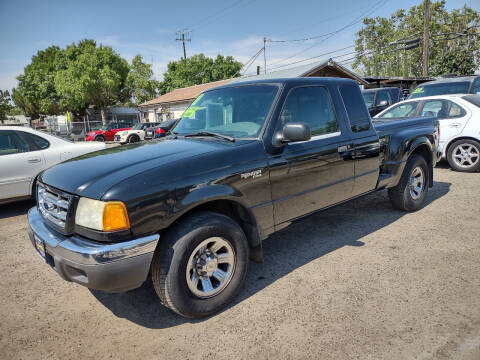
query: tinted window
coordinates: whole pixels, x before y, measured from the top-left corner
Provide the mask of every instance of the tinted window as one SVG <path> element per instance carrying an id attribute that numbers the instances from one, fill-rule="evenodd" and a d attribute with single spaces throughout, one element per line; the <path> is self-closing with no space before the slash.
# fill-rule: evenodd
<path id="1" fill-rule="evenodd" d="M 427 85 L 422 85 L 416 88 L 408 98 L 414 98 L 430 96 L 446 94 L 457 94 L 468 93 L 469 85 L 470 87 L 470 82 L 464 81 L 466 82 L 450 82 L 433 84 Z"/>
<path id="2" fill-rule="evenodd" d="M 39 136 L 33 134 L 27 133 L 23 133 L 27 136 L 28 136 L 35 145 L 36 148 L 41 150 L 49 147 L 49 142 L 43 138 Z"/>
<path id="3" fill-rule="evenodd" d="M 373 92 L 363 92 L 362 95 L 363 95 L 366 106 L 369 108 L 373 107 L 374 102 L 375 98 L 375 93 Z"/>
<path id="4" fill-rule="evenodd" d="M 393 104 L 392 103 L 389 92 L 386 90 L 382 91 L 379 91 L 377 95 L 376 101 L 376 105 L 380 105 L 381 102 L 386 101 L 388 105 L 389 104 Z"/>
<path id="5" fill-rule="evenodd" d="M 448 111 L 448 116 L 446 117 L 450 118 L 461 117 L 465 115 L 465 112 L 463 108 L 462 108 L 458 105 L 452 102 L 448 101 L 448 102 L 450 105 L 450 107 Z"/>
<path id="6" fill-rule="evenodd" d="M 400 93 L 400 89 L 393 88 L 388 90 L 390 93 L 391 99 L 393 104 L 394 103 L 399 101 Z"/>
<path id="7" fill-rule="evenodd" d="M 29 151 L 29 147 L 25 140 L 20 137 L 13 131 L 0 131 L 0 155 L 7 155 L 16 153 L 20 153 Z"/>
<path id="8" fill-rule="evenodd" d="M 473 85 L 471 93 L 476 94 L 480 94 L 480 77 L 476 78 L 473 84 Z"/>
<path id="9" fill-rule="evenodd" d="M 425 116 L 436 116 L 439 118 L 444 118 L 447 116 L 445 102 L 442 100 L 431 100 L 425 102 L 421 111 L 420 116 L 424 117 Z"/>
<path id="10" fill-rule="evenodd" d="M 339 88 L 346 110 L 350 123 L 353 132 L 358 132 L 368 130 L 370 129 L 370 116 L 366 108 L 365 103 L 361 101 L 362 97 L 359 88 L 356 84 L 346 84 L 339 87 Z"/>
<path id="11" fill-rule="evenodd" d="M 480 96 L 478 95 L 470 95 L 462 97 L 465 100 L 471 103 L 472 104 L 477 105 L 475 106 L 480 107 Z"/>
<path id="12" fill-rule="evenodd" d="M 338 132 L 338 125 L 331 100 L 328 91 L 325 87 L 314 86 L 312 87 L 303 87 L 295 88 L 289 93 L 280 117 L 280 127 L 291 122 L 297 123 L 299 122 L 307 124 L 310 128 L 312 135 L 319 135 Z"/>
<path id="13" fill-rule="evenodd" d="M 378 117 L 385 118 L 392 118 L 411 117 L 413 116 L 417 107 L 418 103 L 418 102 L 414 101 L 410 102 L 402 103 L 393 107 L 384 113 L 380 116 Z"/>

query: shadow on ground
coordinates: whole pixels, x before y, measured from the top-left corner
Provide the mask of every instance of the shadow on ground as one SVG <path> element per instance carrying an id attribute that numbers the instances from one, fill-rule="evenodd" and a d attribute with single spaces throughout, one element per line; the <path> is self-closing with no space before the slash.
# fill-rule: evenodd
<path id="1" fill-rule="evenodd" d="M 23 215 L 27 214 L 29 209 L 36 205 L 35 204 L 34 200 L 26 200 L 22 201 L 0 205 L 0 219 L 3 219 L 16 216 Z"/>
<path id="2" fill-rule="evenodd" d="M 311 215 L 294 223 L 287 228 L 276 233 L 263 242 L 264 254 L 264 264 L 258 264 L 251 261 L 245 285 L 238 298 L 231 306 L 243 301 L 298 268 L 329 253 L 345 246 L 363 247 L 362 238 L 394 222 L 406 214 L 404 212 L 394 209 L 391 205 L 386 191 L 381 191 L 328 210 Z M 122 294 L 111 294 L 98 291 L 91 291 L 94 296 L 116 316 L 127 319 L 139 325 L 150 328 L 166 328 L 176 326 L 186 322 L 200 322 L 204 320 L 189 320 L 178 316 L 161 305 L 150 283 L 146 283 L 141 288 Z M 425 207 L 431 204 L 448 193 L 451 183 L 435 182 L 434 187 L 430 189 Z"/>

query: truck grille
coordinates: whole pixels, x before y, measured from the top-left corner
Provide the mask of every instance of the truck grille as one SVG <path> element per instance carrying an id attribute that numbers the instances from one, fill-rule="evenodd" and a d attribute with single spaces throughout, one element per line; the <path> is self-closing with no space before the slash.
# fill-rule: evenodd
<path id="1" fill-rule="evenodd" d="M 51 188 L 39 183 L 37 189 L 37 198 L 38 208 L 44 218 L 55 225 L 57 227 L 62 230 L 66 230 L 66 224 L 68 211 L 70 204 L 71 196 L 59 190 Z"/>

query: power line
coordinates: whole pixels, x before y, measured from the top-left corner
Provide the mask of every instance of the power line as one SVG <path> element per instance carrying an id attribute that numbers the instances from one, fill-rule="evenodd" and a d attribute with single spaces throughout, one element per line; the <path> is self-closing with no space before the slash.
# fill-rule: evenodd
<path id="1" fill-rule="evenodd" d="M 305 52 L 327 40 L 338 33 L 356 24 L 372 14 L 383 6 L 389 0 L 379 0 L 373 5 L 371 9 L 361 15 L 351 22 L 344 26 L 332 32 L 324 34 L 301 39 L 285 40 L 272 40 L 272 42 L 284 42 L 301 41 L 305 41 L 324 37 L 321 41 L 315 43 L 307 48 L 300 51 L 294 54 L 279 61 L 270 64 L 268 65 L 273 65 L 278 64 L 297 56 Z"/>

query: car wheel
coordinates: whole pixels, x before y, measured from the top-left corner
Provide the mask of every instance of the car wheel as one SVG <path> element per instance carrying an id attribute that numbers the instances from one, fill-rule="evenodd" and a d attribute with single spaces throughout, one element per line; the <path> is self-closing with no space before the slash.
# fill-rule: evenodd
<path id="1" fill-rule="evenodd" d="M 451 168 L 457 171 L 468 172 L 474 172 L 480 170 L 480 143 L 474 140 L 467 139 L 463 139 L 457 141 L 450 145 L 447 154 L 447 159 Z"/>
<path id="2" fill-rule="evenodd" d="M 140 138 L 136 135 L 131 135 L 128 139 L 128 143 L 134 143 L 140 141 Z"/>
<path id="3" fill-rule="evenodd" d="M 408 160 L 399 183 L 398 185 L 388 190 L 389 197 L 392 203 L 396 208 L 407 211 L 415 211 L 423 207 L 428 192 L 429 182 L 429 168 L 424 158 L 417 154 L 413 154 Z"/>
<path id="4" fill-rule="evenodd" d="M 102 142 L 106 141 L 105 140 L 104 136 L 96 136 L 94 140 L 97 141 Z"/>
<path id="5" fill-rule="evenodd" d="M 152 281 L 157 294 L 164 305 L 184 317 L 195 318 L 205 317 L 222 309 L 235 298 L 244 283 L 248 265 L 249 249 L 246 237 L 241 227 L 229 217 L 211 212 L 199 212 L 182 220 L 171 228 L 160 242 L 155 252 L 151 268 Z"/>

